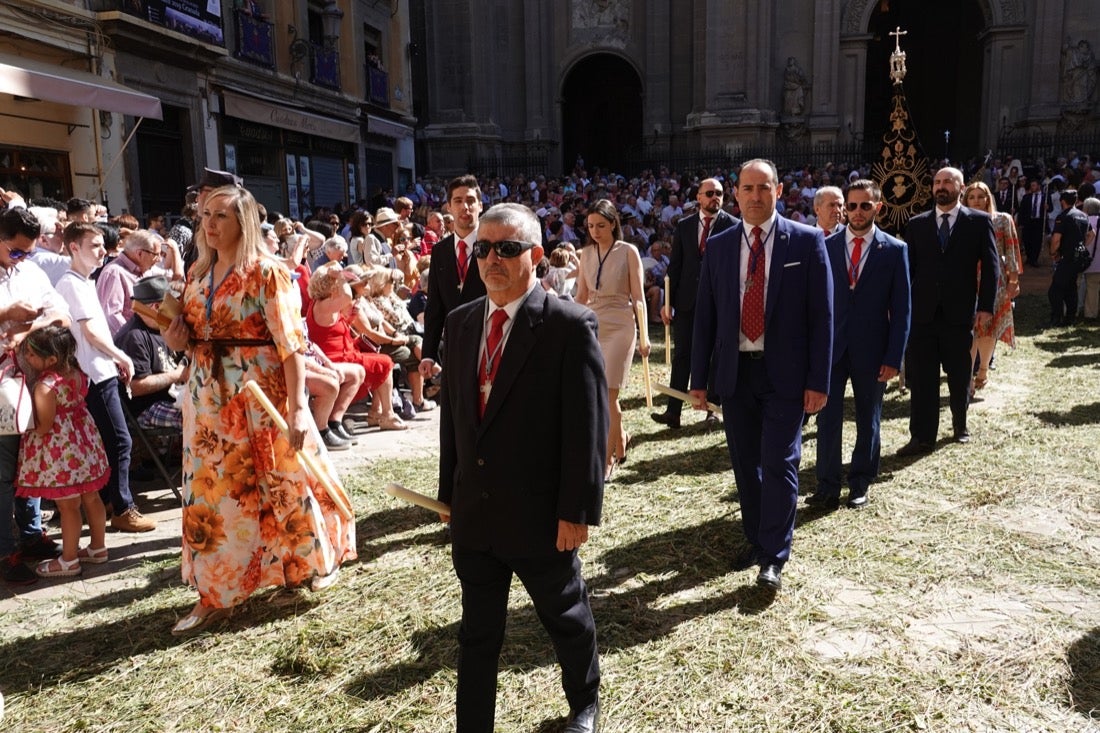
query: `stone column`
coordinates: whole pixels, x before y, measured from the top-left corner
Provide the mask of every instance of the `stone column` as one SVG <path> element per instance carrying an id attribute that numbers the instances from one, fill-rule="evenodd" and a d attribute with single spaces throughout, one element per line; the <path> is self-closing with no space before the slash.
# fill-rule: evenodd
<path id="1" fill-rule="evenodd" d="M 839 127 L 839 139 L 850 142 L 863 137 L 865 130 L 865 112 L 867 57 L 867 46 L 872 38 L 871 34 L 850 34 L 842 37 L 839 45 L 836 82 L 837 98 L 837 112 Z M 884 68 L 881 73 L 885 74 L 889 71 Z"/>
<path id="2" fill-rule="evenodd" d="M 1021 81 L 1027 67 L 1026 26 L 1002 26 L 989 28 L 983 35 L 983 106 L 980 119 L 984 122 L 978 142 L 983 149 L 996 148 L 1003 127 L 1019 122 L 1026 101 L 1026 87 Z"/>
<path id="3" fill-rule="evenodd" d="M 836 40 L 840 35 L 840 22 L 841 12 L 838 5 L 842 0 L 820 0 L 814 3 L 814 42 L 812 72 L 812 106 L 810 110 L 809 128 L 812 142 L 836 140 L 840 129 L 838 82 L 839 64 L 839 47 Z M 848 130 L 840 130 L 840 136 L 846 135 Z"/>

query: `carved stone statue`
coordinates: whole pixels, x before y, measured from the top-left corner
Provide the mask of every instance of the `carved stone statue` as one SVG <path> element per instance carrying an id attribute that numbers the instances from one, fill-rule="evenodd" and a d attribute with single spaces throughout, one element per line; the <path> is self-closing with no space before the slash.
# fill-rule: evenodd
<path id="1" fill-rule="evenodd" d="M 789 58 L 784 72 L 783 93 L 783 102 L 782 113 L 786 116 L 802 116 L 806 110 L 806 93 L 810 86 L 807 78 L 794 56 Z"/>
<path id="2" fill-rule="evenodd" d="M 1075 46 L 1067 35 L 1062 55 L 1062 84 L 1061 89 L 1062 101 L 1071 105 L 1085 106 L 1091 103 L 1096 90 L 1098 69 L 1096 59 L 1089 42 L 1083 38 Z"/>

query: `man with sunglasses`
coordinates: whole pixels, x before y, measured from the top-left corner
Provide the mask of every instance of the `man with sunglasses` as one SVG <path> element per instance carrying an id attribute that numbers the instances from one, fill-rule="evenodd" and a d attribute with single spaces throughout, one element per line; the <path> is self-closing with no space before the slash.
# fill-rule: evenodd
<path id="1" fill-rule="evenodd" d="M 875 219 L 882 206 L 882 190 L 872 180 L 858 179 L 850 183 L 845 194 L 848 226 L 825 240 L 830 262 L 834 292 L 833 353 L 829 398 L 818 417 L 816 474 L 817 488 L 806 504 L 830 510 L 838 508 L 842 482 L 842 436 L 845 387 L 850 377 L 853 387 L 856 424 L 856 438 L 847 479 L 849 490 L 847 506 L 858 510 L 866 506 L 868 486 L 877 477 L 879 464 L 881 408 L 886 384 L 899 373 L 909 329 L 910 289 L 908 262 L 904 243 L 875 227 Z"/>
<path id="2" fill-rule="evenodd" d="M 486 292 L 473 256 L 473 247 L 482 210 L 482 195 L 477 179 L 472 175 L 467 174 L 451 180 L 447 186 L 448 196 L 447 205 L 449 213 L 454 217 L 454 233 L 446 237 L 433 248 L 429 281 L 428 300 L 425 313 L 422 358 L 419 369 L 424 379 L 429 379 L 437 373 L 445 321 L 449 313 L 459 306 L 481 297 Z"/>
<path id="3" fill-rule="evenodd" d="M 674 232 L 668 273 L 670 290 L 665 295 L 665 306 L 659 311 L 663 324 L 671 324 L 674 349 L 669 385 L 674 389 L 686 392 L 690 373 L 696 297 L 700 270 L 708 238 L 741 222 L 722 209 L 724 194 L 722 182 L 714 178 L 708 178 L 701 182 L 696 197 L 699 212 L 680 218 Z M 682 400 L 669 397 L 665 412 L 650 414 L 654 421 L 677 430 L 681 424 Z M 719 419 L 709 410 L 705 419 L 710 427 L 716 426 Z M 708 392 L 708 400 L 717 404 L 719 399 L 717 395 Z"/>
<path id="4" fill-rule="evenodd" d="M 521 204 L 497 204 L 480 221 L 475 261 L 488 295 L 458 308 L 447 317 L 440 427 L 439 499 L 450 506 L 452 561 L 462 589 L 456 709 L 457 731 L 493 731 L 498 662 L 504 636 L 511 579 L 518 574 L 554 644 L 571 713 L 564 731 L 576 733 L 596 730 L 600 677 L 595 627 L 577 549 L 588 540 L 588 528 L 600 522 L 609 411 L 602 353 L 596 337 L 597 321 L 591 310 L 546 294 L 534 274 L 542 255 L 540 223 L 533 213 Z"/>
<path id="5" fill-rule="evenodd" d="M 32 328 L 55 322 L 68 326 L 70 322 L 67 305 L 51 285 L 45 273 L 28 259 L 40 234 L 40 223 L 26 208 L 22 198 L 13 192 L 0 190 L 1 197 L 9 206 L 0 216 L 0 346 L 12 350 Z M 59 546 L 44 534 L 38 499 L 15 498 L 13 483 L 16 475 L 20 435 L 0 435 L 0 577 L 13 586 L 36 583 L 37 575 L 23 563 L 23 559 L 50 559 L 60 554 Z M 18 533 L 12 533 L 13 521 Z"/>

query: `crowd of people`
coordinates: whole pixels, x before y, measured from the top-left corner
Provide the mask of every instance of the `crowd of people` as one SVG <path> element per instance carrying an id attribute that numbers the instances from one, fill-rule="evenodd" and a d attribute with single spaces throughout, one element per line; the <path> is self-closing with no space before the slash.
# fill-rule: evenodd
<path id="1" fill-rule="evenodd" d="M 740 501 L 744 539 L 735 568 L 759 567 L 757 584 L 778 591 L 793 539 L 803 424 L 819 411 L 815 490 L 807 505 L 836 510 L 845 483 L 849 508 L 863 508 L 880 462 L 879 426 L 885 384 L 903 372 L 911 395 L 910 440 L 897 454 L 916 457 L 934 450 L 938 439 L 940 370 L 947 372 L 954 441 L 970 442 L 967 409 L 974 392 L 986 386 L 995 344 L 1014 345 L 1013 303 L 1024 267 L 1039 267 L 1046 243 L 1053 266 L 1050 296 L 1052 327 L 1099 315 L 1100 259 L 1094 258 L 1099 207 L 1091 158 L 1074 154 L 1052 164 L 993 160 L 965 171 L 943 164 L 933 180 L 934 210 L 912 218 L 901 240 L 874 224 L 884 198 L 865 167 L 833 165 L 780 172 L 767 160 L 685 175 L 661 169 L 630 178 L 579 168 L 562 177 L 420 179 L 401 195 L 319 209 L 301 221 L 264 209 L 234 174 L 207 169 L 169 228 L 165 215 L 109 217 L 90 201 L 26 201 L 16 192 L 0 190 L 0 328 L 6 347 L 28 379 L 37 422 L 25 435 L 0 435 L 0 521 L 13 522 L 13 532 L 0 532 L 0 569 L 10 585 L 80 574 L 82 564 L 108 562 L 105 528 L 140 533 L 156 526 L 137 509 L 130 486 L 132 429 L 171 428 L 182 435 L 183 577 L 199 598 L 172 633 L 194 634 L 267 585 L 328 587 L 355 553 L 354 524 L 327 452 L 350 450 L 366 430 L 401 431 L 415 414 L 441 408 L 440 498 L 450 502 L 456 567 L 464 596 L 460 703 L 472 720 L 492 720 L 489 671 L 499 650 L 508 577 L 518 572 L 538 606 L 580 616 L 580 627 L 540 612 L 562 654 L 573 719 L 591 724 L 598 716 L 594 630 L 575 553 L 599 518 L 603 486 L 629 454 L 620 401 L 635 353 L 647 354 L 649 323 L 670 324 L 675 348 L 670 381 L 713 428 L 723 423 Z M 540 414 L 538 443 L 550 458 L 528 478 L 540 500 L 516 496 L 495 480 L 511 439 Z M 856 439 L 847 476 L 842 469 L 843 394 L 850 381 L 855 399 Z M 587 418 L 572 422 L 543 407 L 556 368 L 577 359 L 553 390 L 559 405 L 587 396 L 575 409 Z M 681 427 L 683 399 L 674 397 L 651 419 L 670 430 Z M 60 544 L 42 526 L 41 500 L 53 501 L 61 518 Z M 281 426 L 246 384 L 255 383 L 284 416 Z M 516 560 L 565 552 L 566 564 Z M 565 491 L 565 479 L 576 484 L 567 502 L 542 501 Z M 523 537 L 500 526 L 526 515 Z M 529 366 L 516 353 L 549 352 Z M 79 546 L 85 521 L 91 543 Z"/>

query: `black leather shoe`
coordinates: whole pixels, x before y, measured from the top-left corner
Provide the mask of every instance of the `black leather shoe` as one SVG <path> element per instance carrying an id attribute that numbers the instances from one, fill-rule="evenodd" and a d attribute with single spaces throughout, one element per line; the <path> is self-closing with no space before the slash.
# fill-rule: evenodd
<path id="1" fill-rule="evenodd" d="M 906 457 L 923 455 L 932 452 L 934 446 L 930 444 L 920 442 L 915 440 L 912 440 L 894 454 L 899 457 Z"/>
<path id="2" fill-rule="evenodd" d="M 681 425 L 680 417 L 672 415 L 667 411 L 660 413 L 651 413 L 651 419 L 656 422 L 667 426 L 673 429 L 679 429 Z"/>
<path id="3" fill-rule="evenodd" d="M 709 431 L 717 429 L 721 426 L 721 422 L 716 414 L 712 411 L 708 411 L 704 423 L 706 430 Z"/>
<path id="4" fill-rule="evenodd" d="M 753 566 L 757 563 L 756 552 L 755 548 L 750 545 L 744 546 L 734 559 L 732 565 L 733 570 L 738 571 L 743 571 Z"/>
<path id="5" fill-rule="evenodd" d="M 970 435 L 967 429 L 963 428 L 963 429 L 954 431 L 954 438 L 955 442 L 962 444 L 970 443 Z"/>
<path id="6" fill-rule="evenodd" d="M 328 421 L 328 429 L 335 435 L 343 440 L 353 446 L 358 445 L 358 440 L 346 430 L 341 422 L 337 421 Z"/>
<path id="7" fill-rule="evenodd" d="M 759 586 L 779 590 L 781 587 L 781 574 L 782 570 L 780 566 L 775 564 L 767 564 L 762 566 L 755 583 Z"/>
<path id="8" fill-rule="evenodd" d="M 580 710 L 571 713 L 564 729 L 564 733 L 593 733 L 597 730 L 600 714 L 598 699 L 595 702 Z"/>
<path id="9" fill-rule="evenodd" d="M 806 505 L 827 510 L 834 510 L 838 508 L 840 503 L 839 495 L 835 494 L 819 492 L 817 492 L 806 498 Z"/>
<path id="10" fill-rule="evenodd" d="M 350 446 L 349 442 L 334 434 L 332 430 L 327 429 L 321 432 L 322 441 L 329 451 L 339 451 L 348 450 Z"/>
<path id="11" fill-rule="evenodd" d="M 868 501 L 866 490 L 860 492 L 861 491 L 850 491 L 846 505 L 850 508 L 855 509 L 861 509 L 865 507 Z"/>

